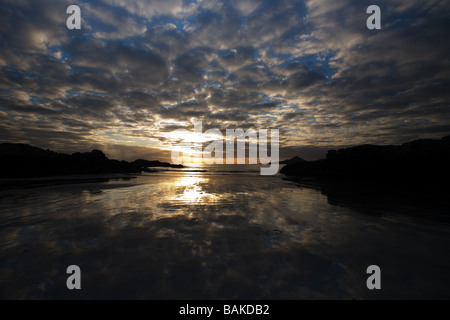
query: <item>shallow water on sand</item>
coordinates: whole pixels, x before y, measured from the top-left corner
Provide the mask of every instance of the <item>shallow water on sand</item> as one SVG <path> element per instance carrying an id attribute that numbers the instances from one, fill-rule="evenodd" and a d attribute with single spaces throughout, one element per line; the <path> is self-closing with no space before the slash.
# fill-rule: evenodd
<path id="1" fill-rule="evenodd" d="M 279 177 L 263 177 L 253 173 L 237 172 L 232 173 L 167 171 L 138 177 L 129 181 L 114 180 L 107 182 L 0 191 L 0 298 L 25 299 L 60 298 L 183 299 L 298 299 L 323 298 L 327 299 L 416 298 L 450 298 L 450 254 L 450 226 L 443 223 L 384 212 L 379 215 L 370 215 L 345 207 L 330 204 L 326 196 L 313 189 L 302 188 Z M 66 267 L 78 264 L 82 273 L 82 290 L 70 292 L 66 286 Z M 371 265 L 380 265 L 382 273 L 382 290 L 369 291 L 366 286 L 366 268 Z"/>

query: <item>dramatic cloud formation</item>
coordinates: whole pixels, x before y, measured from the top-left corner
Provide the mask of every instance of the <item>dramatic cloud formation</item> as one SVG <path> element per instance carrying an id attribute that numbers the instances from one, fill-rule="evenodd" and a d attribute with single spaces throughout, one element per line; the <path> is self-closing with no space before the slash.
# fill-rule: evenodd
<path id="1" fill-rule="evenodd" d="M 103 149 L 112 157 L 123 159 L 142 157 L 170 160 L 171 140 L 166 133 L 179 128 L 193 129 L 193 121 L 202 120 L 205 128 L 233 129 L 238 128 L 276 128 L 281 130 L 281 157 L 299 155 L 308 158 L 321 157 L 328 148 L 370 143 L 400 143 L 418 138 L 439 137 L 450 133 L 449 91 L 450 69 L 450 2 L 440 0 L 384 0 L 378 1 L 342 0 L 122 0 L 81 1 L 71 0 L 2 0 L 0 11 L 0 142 L 21 142 L 65 152 L 85 151 L 93 147 Z M 73 3 L 81 8 L 82 30 L 66 29 L 66 8 Z M 366 8 L 372 4 L 380 5 L 382 12 L 382 30 L 368 30 Z"/>

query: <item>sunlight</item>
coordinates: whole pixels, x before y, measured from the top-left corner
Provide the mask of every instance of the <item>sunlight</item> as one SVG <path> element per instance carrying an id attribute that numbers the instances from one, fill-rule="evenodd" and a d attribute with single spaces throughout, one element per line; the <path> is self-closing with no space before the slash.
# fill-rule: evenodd
<path id="1" fill-rule="evenodd" d="M 181 178 L 176 181 L 175 184 L 176 187 L 187 187 L 191 186 L 198 185 L 201 183 L 208 183 L 209 179 L 202 178 L 195 176 L 187 176 L 182 178 Z"/>
<path id="2" fill-rule="evenodd" d="M 220 132 L 203 132 L 201 121 L 195 121 L 195 119 L 190 119 L 194 125 L 194 131 L 189 131 L 185 129 L 178 129 L 171 132 L 164 132 L 164 138 L 171 143 L 170 149 L 172 153 L 172 162 L 178 164 L 185 164 L 193 166 L 201 166 L 204 162 L 204 152 L 203 148 L 205 143 L 219 140 L 222 141 L 223 137 Z M 173 154 L 177 154 L 176 159 L 175 160 Z"/>
<path id="3" fill-rule="evenodd" d="M 176 200 L 181 201 L 186 204 L 203 204 L 215 201 L 217 200 L 218 196 L 205 192 L 202 187 L 202 184 L 208 183 L 209 179 L 202 178 L 194 176 L 187 176 L 177 180 L 175 183 L 175 186 L 182 189 L 182 193 L 178 194 Z"/>

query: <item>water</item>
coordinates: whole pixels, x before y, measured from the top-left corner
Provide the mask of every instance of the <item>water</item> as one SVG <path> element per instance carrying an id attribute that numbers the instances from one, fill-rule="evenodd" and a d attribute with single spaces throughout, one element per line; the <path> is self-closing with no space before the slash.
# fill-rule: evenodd
<path id="1" fill-rule="evenodd" d="M 103 183 L 89 183 L 0 191 L 0 298 L 21 299 L 67 298 L 136 299 L 307 299 L 450 298 L 450 255 L 450 226 L 446 223 L 400 215 L 387 211 L 372 216 L 344 206 L 331 205 L 325 195 L 313 189 L 302 188 L 279 177 L 262 177 L 254 167 L 224 168 L 173 170 L 144 175 L 131 180 L 113 180 Z M 69 291 L 66 287 L 66 267 L 78 264 L 82 273 L 82 291 Z M 371 291 L 366 288 L 366 268 L 371 265 L 380 265 L 382 272 L 382 290 Z"/>

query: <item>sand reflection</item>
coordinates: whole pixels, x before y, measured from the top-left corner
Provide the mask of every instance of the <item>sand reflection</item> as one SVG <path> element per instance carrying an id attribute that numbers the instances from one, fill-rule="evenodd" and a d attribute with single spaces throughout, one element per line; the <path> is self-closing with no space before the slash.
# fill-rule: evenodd
<path id="1" fill-rule="evenodd" d="M 382 298 L 448 298 L 450 258 L 447 253 L 450 246 L 449 226 L 434 224 L 415 224 L 359 213 L 342 206 L 334 206 L 317 190 L 301 188 L 294 184 L 272 177 L 210 174 L 187 172 L 164 172 L 140 177 L 133 181 L 60 186 L 49 188 L 0 192 L 0 298 L 37 299 L 47 298 L 148 299 L 229 299 Z M 369 292 L 366 287 L 366 267 L 372 264 L 382 265 L 384 289 L 379 292 Z M 78 264 L 83 271 L 81 292 L 74 293 L 66 289 L 66 267 L 72 264 Z"/>
<path id="2" fill-rule="evenodd" d="M 184 177 L 178 178 L 174 183 L 177 191 L 176 196 L 174 200 L 182 202 L 183 204 L 192 205 L 202 205 L 216 202 L 221 198 L 217 195 L 206 192 L 205 187 L 203 187 L 209 183 L 209 178 L 205 178 L 198 176 L 189 175 Z"/>

